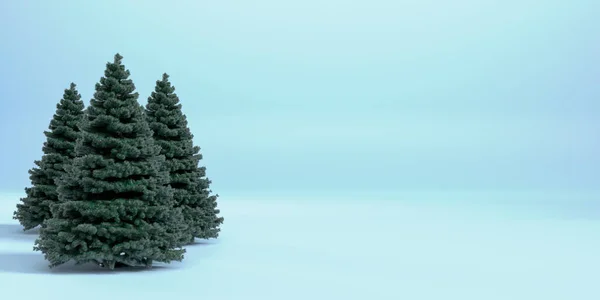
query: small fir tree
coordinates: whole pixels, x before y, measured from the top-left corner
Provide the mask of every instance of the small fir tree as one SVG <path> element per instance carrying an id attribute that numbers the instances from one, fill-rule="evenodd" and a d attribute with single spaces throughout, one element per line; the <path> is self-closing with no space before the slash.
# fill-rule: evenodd
<path id="1" fill-rule="evenodd" d="M 34 162 L 36 166 L 29 170 L 30 178 L 32 186 L 25 189 L 27 197 L 21 199 L 14 214 L 13 218 L 19 221 L 25 230 L 35 228 L 51 217 L 50 205 L 58 201 L 56 180 L 64 174 L 64 165 L 69 164 L 74 155 L 75 142 L 79 134 L 79 124 L 83 115 L 84 104 L 75 84 L 71 83 L 70 88 L 65 89 L 63 97 L 56 106 L 56 111 L 49 125 L 49 131 L 45 131 L 46 140 L 42 148 L 43 154 L 41 159 Z"/>
<path id="2" fill-rule="evenodd" d="M 162 80 L 157 81 L 155 89 L 149 98 L 146 107 L 146 114 L 156 142 L 162 148 L 161 153 L 165 155 L 167 164 L 170 174 L 170 184 L 174 191 L 174 197 L 177 206 L 182 208 L 185 220 L 188 227 L 187 243 L 191 243 L 196 238 L 206 239 L 217 238 L 220 231 L 219 225 L 223 223 L 223 217 L 218 216 L 220 211 L 217 207 L 217 195 L 211 195 L 209 188 L 211 181 L 206 177 L 206 168 L 197 166 L 202 158 L 199 147 L 193 145 L 193 136 L 190 130 L 185 116 L 182 112 L 182 107 L 167 74 L 163 74 Z"/>
<path id="3" fill-rule="evenodd" d="M 59 204 L 52 206 L 53 218 L 47 220 L 34 249 L 41 251 L 52 267 L 71 261 L 78 263 L 96 262 L 100 266 L 112 269 L 116 266 L 142 266 L 151 267 L 153 262 L 182 261 L 185 250 L 181 249 L 181 235 L 185 228 L 180 208 L 175 210 L 171 189 L 166 184 L 169 179 L 160 147 L 154 143 L 151 130 L 145 118 L 144 109 L 137 101 L 138 94 L 133 83 L 129 78 L 130 73 L 122 63 L 122 56 L 116 54 L 113 63 L 107 63 L 105 74 L 96 85 L 94 97 L 87 109 L 81 125 L 81 133 L 75 148 L 76 156 L 63 179 L 58 181 Z"/>

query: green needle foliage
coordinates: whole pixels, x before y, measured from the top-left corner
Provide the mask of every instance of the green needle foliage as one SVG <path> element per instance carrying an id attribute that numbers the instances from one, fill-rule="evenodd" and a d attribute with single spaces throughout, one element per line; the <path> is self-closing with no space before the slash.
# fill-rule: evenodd
<path id="1" fill-rule="evenodd" d="M 75 147 L 76 157 L 66 170 L 67 174 L 59 181 L 58 190 L 60 202 L 52 207 L 53 218 L 47 220 L 34 249 L 42 252 L 52 268 L 70 261 L 79 263 L 95 262 L 100 266 L 112 269 L 121 266 L 140 266 L 151 267 L 153 262 L 182 261 L 185 250 L 181 248 L 182 233 L 186 230 L 180 208 L 175 210 L 172 192 L 168 185 L 169 176 L 160 147 L 154 143 L 151 130 L 145 116 L 144 109 L 138 102 L 138 94 L 133 83 L 129 78 L 130 73 L 122 63 L 122 56 L 116 53 L 113 63 L 107 63 L 104 77 L 96 84 L 94 97 L 86 111 L 81 126 L 81 135 Z"/>
<path id="2" fill-rule="evenodd" d="M 153 130 L 156 143 L 162 147 L 161 154 L 165 155 L 168 168 L 170 172 L 170 184 L 174 191 L 174 198 L 177 206 L 183 209 L 184 218 L 188 227 L 187 236 L 187 243 L 193 242 L 195 237 L 203 239 L 217 238 L 220 231 L 219 225 L 223 223 L 223 218 L 218 216 L 217 201 L 218 195 L 210 195 L 209 186 L 211 182 L 206 176 L 206 168 L 197 166 L 202 158 L 199 147 L 193 145 L 193 136 L 190 130 L 185 116 L 182 112 L 182 107 L 167 74 L 163 74 L 162 80 L 156 82 L 155 90 L 149 98 L 146 107 L 146 113 L 150 126 Z"/>
<path id="3" fill-rule="evenodd" d="M 56 111 L 49 125 L 49 131 L 45 131 L 46 140 L 42 148 L 43 154 L 41 160 L 35 161 L 36 167 L 29 170 L 30 178 L 32 186 L 25 189 L 27 197 L 20 199 L 22 203 L 17 204 L 17 209 L 14 213 L 13 218 L 19 221 L 25 230 L 35 228 L 51 217 L 50 205 L 58 201 L 57 187 L 55 179 L 61 178 L 64 173 L 64 165 L 69 164 L 74 155 L 75 142 L 79 134 L 78 126 L 83 116 L 84 105 L 74 83 L 70 84 L 70 89 L 65 89 L 63 97 L 56 106 Z"/>

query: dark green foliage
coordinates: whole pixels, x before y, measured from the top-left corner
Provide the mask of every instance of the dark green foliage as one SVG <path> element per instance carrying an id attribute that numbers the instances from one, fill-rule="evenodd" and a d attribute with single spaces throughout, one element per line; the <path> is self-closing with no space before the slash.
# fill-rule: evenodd
<path id="1" fill-rule="evenodd" d="M 29 170 L 30 178 L 32 186 L 25 189 L 27 197 L 21 199 L 21 203 L 17 204 L 17 209 L 14 213 L 14 219 L 18 220 L 23 226 L 25 231 L 41 225 L 43 221 L 51 217 L 50 205 L 58 201 L 57 189 L 55 179 L 60 178 L 65 172 L 63 166 L 69 163 L 74 156 L 75 142 L 79 134 L 78 126 L 83 115 L 84 104 L 75 84 L 71 82 L 70 89 L 65 89 L 63 97 L 56 106 L 56 111 L 49 125 L 49 131 L 44 132 L 47 139 L 43 146 L 43 155 L 41 160 L 33 162 L 38 166 Z"/>
<path id="2" fill-rule="evenodd" d="M 146 115 L 153 131 L 156 142 L 162 149 L 161 154 L 165 155 L 168 168 L 170 172 L 170 184 L 174 191 L 174 197 L 177 206 L 182 208 L 188 229 L 188 242 L 193 242 L 194 237 L 206 239 L 219 237 L 219 225 L 223 223 L 223 217 L 218 217 L 219 211 L 217 207 L 217 195 L 210 195 L 209 186 L 211 182 L 206 176 L 206 168 L 197 166 L 202 158 L 199 147 L 193 145 L 193 137 L 191 133 L 185 116 L 182 112 L 178 97 L 174 92 L 175 88 L 169 82 L 167 74 L 163 74 L 162 80 L 157 81 L 155 89 L 149 98 L 146 107 Z"/>
<path id="3" fill-rule="evenodd" d="M 75 148 L 76 156 L 63 179 L 58 181 L 59 204 L 52 206 L 53 218 L 46 221 L 34 248 L 43 253 L 52 267 L 71 261 L 78 263 L 95 262 L 104 267 L 113 268 L 121 265 L 151 267 L 154 261 L 162 262 L 181 261 L 185 250 L 180 249 L 182 234 L 186 229 L 180 209 L 175 209 L 171 190 L 168 186 L 169 174 L 165 167 L 164 156 L 160 154 L 161 148 L 154 143 L 151 130 L 146 120 L 143 107 L 137 102 L 138 94 L 133 83 L 129 78 L 130 73 L 121 62 L 122 58 L 118 53 L 112 63 L 107 63 L 105 74 L 95 86 L 96 91 L 81 123 L 81 133 Z"/>

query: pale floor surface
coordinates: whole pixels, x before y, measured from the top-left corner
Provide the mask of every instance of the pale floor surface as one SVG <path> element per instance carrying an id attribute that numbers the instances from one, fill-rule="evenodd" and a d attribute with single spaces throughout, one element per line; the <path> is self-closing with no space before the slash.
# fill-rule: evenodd
<path id="1" fill-rule="evenodd" d="M 99 270 L 94 266 L 63 266 L 51 271 L 40 253 L 31 251 L 36 232 L 23 233 L 11 216 L 17 198 L 6 195 L 0 197 L 0 291 L 3 299 L 90 299 L 178 299 L 182 298 L 214 300 L 223 299 L 291 300 L 298 299 L 386 299 L 537 300 L 563 299 L 568 300 L 600 299 L 600 205 L 592 201 L 576 201 L 547 204 L 540 202 L 523 205 L 469 205 L 468 201 L 453 201 L 449 199 L 367 199 L 360 200 L 291 198 L 262 200 L 220 197 L 220 206 L 226 219 L 220 239 L 189 246 L 185 261 L 147 271 L 115 272 Z"/>

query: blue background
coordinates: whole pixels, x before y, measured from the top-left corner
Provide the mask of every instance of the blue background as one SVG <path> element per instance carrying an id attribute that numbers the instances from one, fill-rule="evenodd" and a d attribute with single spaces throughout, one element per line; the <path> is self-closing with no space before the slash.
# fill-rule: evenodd
<path id="1" fill-rule="evenodd" d="M 523 0 L 493 1 L 374 0 L 286 1 L 266 0 L 244 1 L 86 1 L 0 1 L 0 191 L 19 192 L 29 184 L 27 171 L 40 156 L 45 131 L 65 88 L 74 80 L 87 106 L 106 63 L 120 52 L 144 103 L 163 72 L 170 74 L 197 142 L 201 146 L 213 190 L 221 194 L 278 191 L 293 193 L 466 189 L 540 189 L 587 190 L 596 188 L 599 173 L 600 101 L 600 1 L 543 1 Z"/>

